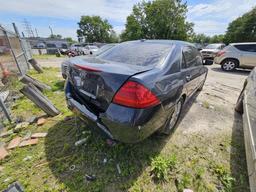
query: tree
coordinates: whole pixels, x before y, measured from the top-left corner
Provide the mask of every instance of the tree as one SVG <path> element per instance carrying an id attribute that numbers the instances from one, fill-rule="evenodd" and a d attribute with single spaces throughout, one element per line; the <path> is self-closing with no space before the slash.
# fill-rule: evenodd
<path id="1" fill-rule="evenodd" d="M 228 27 L 227 30 L 226 34 L 224 39 L 225 43 L 240 42 L 255 42 L 256 40 L 256 7 L 250 11 L 246 13 L 240 17 L 231 22 Z"/>
<path id="2" fill-rule="evenodd" d="M 224 39 L 225 35 L 215 35 L 211 37 L 210 38 L 210 42 L 208 43 L 223 43 L 224 41 Z"/>
<path id="3" fill-rule="evenodd" d="M 97 42 L 110 42 L 111 40 L 111 35 L 113 32 L 113 28 L 109 23 L 107 20 L 103 20 L 100 16 L 82 16 L 79 23 L 78 22 L 79 28 L 77 31 L 78 36 L 79 38 L 83 38 L 85 41 L 90 43 Z"/>
<path id="4" fill-rule="evenodd" d="M 50 38 L 57 39 L 62 39 L 62 35 L 59 34 L 55 35 L 57 34 L 52 34 L 48 37 Z"/>
<path id="5" fill-rule="evenodd" d="M 139 3 L 134 5 L 133 9 L 132 14 L 128 16 L 126 21 L 125 30 L 121 35 L 122 41 L 128 40 L 141 39 L 143 38 L 148 39 L 175 39 L 186 40 L 193 32 L 193 24 L 186 21 L 187 5 L 182 3 L 182 0 L 156 0 L 152 1 Z"/>
<path id="6" fill-rule="evenodd" d="M 190 41 L 194 43 L 198 43 L 202 44 L 209 43 L 211 39 L 211 37 L 207 36 L 204 34 L 193 34 L 190 39 Z"/>
<path id="7" fill-rule="evenodd" d="M 76 43 L 77 42 L 70 37 L 65 37 L 67 38 L 63 38 L 70 44 Z"/>

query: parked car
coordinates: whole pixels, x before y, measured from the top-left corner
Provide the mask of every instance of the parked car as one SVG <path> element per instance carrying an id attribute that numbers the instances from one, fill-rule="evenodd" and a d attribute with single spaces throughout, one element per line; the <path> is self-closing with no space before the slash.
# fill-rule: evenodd
<path id="1" fill-rule="evenodd" d="M 204 60 L 205 59 L 213 60 L 217 53 L 225 47 L 225 44 L 221 43 L 216 43 L 214 44 L 210 44 L 205 47 L 205 48 L 200 51 Z"/>
<path id="2" fill-rule="evenodd" d="M 92 55 L 95 56 L 97 56 L 101 54 L 110 49 L 116 45 L 118 45 L 113 43 L 111 44 L 107 44 L 98 49 L 99 50 L 95 52 L 94 51 Z M 65 80 L 67 77 L 67 73 L 68 65 L 71 63 L 69 62 L 71 61 L 67 60 L 61 63 L 61 68 L 62 76 Z M 67 54 L 72 57 L 79 56 L 75 54 L 77 53 L 73 51 L 69 51 Z"/>
<path id="3" fill-rule="evenodd" d="M 91 54 L 91 55 L 99 50 L 100 49 L 96 46 L 92 45 L 87 45 L 85 48 L 84 54 L 87 55 Z"/>
<path id="4" fill-rule="evenodd" d="M 246 68 L 250 69 L 254 67 L 256 67 L 256 42 L 252 43 L 233 43 L 223 49 L 222 51 L 218 52 L 214 60 L 215 64 L 220 64 L 222 69 L 225 71 L 232 71 L 236 69 L 237 68 Z"/>
<path id="5" fill-rule="evenodd" d="M 253 69 L 255 70 L 253 70 L 245 81 L 244 86 L 239 97 L 235 108 L 237 112 L 241 113 L 243 116 L 243 123 L 244 137 L 246 154 L 247 166 L 248 173 L 251 192 L 255 192 L 256 190 L 256 163 L 255 165 L 256 159 L 256 150 L 255 145 L 256 147 L 256 113 L 256 68 Z"/>
<path id="6" fill-rule="evenodd" d="M 104 45 L 97 50 L 98 51 L 93 52 L 93 55 L 97 55 L 96 56 L 101 54 L 108 50 L 117 45 L 116 43 L 112 43 Z"/>
<path id="7" fill-rule="evenodd" d="M 74 57 L 68 69 L 68 77 L 66 83 L 65 90 L 68 107 L 88 123 L 98 127 L 108 138 L 127 143 L 133 143 L 141 141 L 157 131 L 168 134 L 173 130 L 180 116 L 181 110 L 184 104 L 197 90 L 201 90 L 204 84 L 207 74 L 207 68 L 202 65 L 202 57 L 194 45 L 186 42 L 165 40 L 143 40 L 126 42 L 120 44 L 100 55 L 95 57 Z"/>

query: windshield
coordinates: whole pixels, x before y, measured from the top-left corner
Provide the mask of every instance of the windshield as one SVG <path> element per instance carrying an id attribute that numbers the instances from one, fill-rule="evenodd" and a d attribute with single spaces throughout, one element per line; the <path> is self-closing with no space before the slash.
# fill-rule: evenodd
<path id="1" fill-rule="evenodd" d="M 219 49 L 221 46 L 221 44 L 210 44 L 206 46 L 205 49 Z"/>
<path id="2" fill-rule="evenodd" d="M 156 65 L 160 63 L 167 56 L 171 49 L 172 45 L 168 44 L 147 42 L 127 42 L 129 43 L 124 43 L 117 45 L 111 49 L 100 55 L 99 58 L 105 60 L 117 62 L 124 63 L 132 65 L 138 65 L 143 66 Z"/>
<path id="3" fill-rule="evenodd" d="M 99 55 L 108 50 L 116 45 L 117 44 L 108 44 L 106 45 L 105 45 L 100 48 L 99 48 L 97 52 L 94 53 L 97 55 Z"/>

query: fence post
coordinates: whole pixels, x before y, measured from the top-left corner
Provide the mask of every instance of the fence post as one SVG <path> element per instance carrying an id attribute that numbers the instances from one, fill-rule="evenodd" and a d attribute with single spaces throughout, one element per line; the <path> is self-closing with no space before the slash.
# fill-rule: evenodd
<path id="1" fill-rule="evenodd" d="M 2 109 L 5 115 L 9 122 L 11 122 L 11 118 L 9 113 L 4 103 L 0 97 L 0 106 Z"/>
<path id="2" fill-rule="evenodd" d="M 16 23 L 12 23 L 14 30 L 19 40 L 21 46 L 22 52 L 23 50 L 24 55 L 27 65 L 28 69 L 30 69 L 30 67 L 26 53 L 26 51 L 21 39 L 17 28 L 15 24 Z"/>
<path id="3" fill-rule="evenodd" d="M 24 75 L 20 67 L 14 52 L 12 48 L 10 40 L 8 35 L 6 31 L 4 29 L 3 31 L 7 39 L 7 41 L 10 47 L 12 55 L 14 59 L 19 71 L 21 75 Z"/>

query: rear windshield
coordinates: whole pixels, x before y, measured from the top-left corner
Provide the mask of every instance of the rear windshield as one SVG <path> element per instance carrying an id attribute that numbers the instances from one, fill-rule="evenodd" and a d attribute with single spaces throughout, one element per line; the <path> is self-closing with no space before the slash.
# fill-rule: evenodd
<path id="1" fill-rule="evenodd" d="M 111 61 L 123 63 L 133 65 L 147 66 L 152 65 L 156 65 L 162 62 L 168 54 L 170 51 L 172 47 L 170 44 L 157 43 L 147 42 L 132 42 L 128 43 L 124 43 L 117 45 L 99 56 L 100 59 Z"/>

